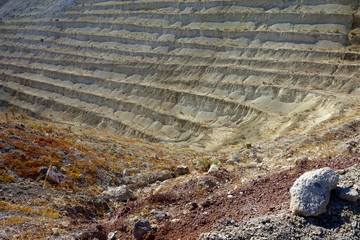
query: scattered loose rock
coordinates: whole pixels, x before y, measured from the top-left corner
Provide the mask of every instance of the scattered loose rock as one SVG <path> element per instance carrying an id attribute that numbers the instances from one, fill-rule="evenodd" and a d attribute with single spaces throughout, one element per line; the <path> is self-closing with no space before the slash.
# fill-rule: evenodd
<path id="1" fill-rule="evenodd" d="M 76 205 L 74 206 L 65 208 L 65 210 L 69 216 L 76 217 L 74 218 L 82 217 L 87 219 L 91 219 L 95 217 L 96 216 L 95 212 L 91 209 L 80 205 Z"/>
<path id="2" fill-rule="evenodd" d="M 59 178 L 57 174 L 54 170 L 50 169 L 49 168 L 46 174 L 46 180 L 48 180 L 50 182 L 57 184 L 61 183 L 60 182 Z"/>
<path id="3" fill-rule="evenodd" d="M 205 175 L 200 177 L 199 177 L 197 182 L 198 184 L 199 185 L 207 189 L 208 190 L 216 186 L 218 182 L 214 176 L 211 176 Z"/>
<path id="4" fill-rule="evenodd" d="M 175 170 L 175 174 L 178 175 L 184 175 L 189 173 L 190 172 L 188 167 L 184 165 L 179 165 L 181 166 L 177 166 Z"/>
<path id="5" fill-rule="evenodd" d="M 59 229 L 57 228 L 52 228 L 52 231 L 55 236 L 59 236 Z"/>
<path id="6" fill-rule="evenodd" d="M 116 232 L 110 232 L 107 237 L 108 240 L 114 240 L 117 238 L 115 236 Z"/>
<path id="7" fill-rule="evenodd" d="M 152 213 L 155 217 L 158 222 L 160 222 L 169 216 L 168 215 L 166 212 L 164 212 L 154 210 L 153 212 L 152 210 Z"/>
<path id="8" fill-rule="evenodd" d="M 187 203 L 185 206 L 186 209 L 192 211 L 198 208 L 198 204 L 194 202 L 189 202 L 191 203 Z"/>
<path id="9" fill-rule="evenodd" d="M 209 173 L 212 172 L 218 171 L 219 169 L 218 165 L 214 164 L 212 164 L 209 169 L 208 171 Z"/>
<path id="10" fill-rule="evenodd" d="M 129 190 L 127 186 L 123 185 L 125 186 L 113 187 L 109 187 L 107 190 L 103 192 L 103 194 L 116 199 L 119 201 L 126 201 L 132 198 L 133 197 L 133 193 Z"/>
<path id="11" fill-rule="evenodd" d="M 145 186 L 149 184 L 153 183 L 157 181 L 164 181 L 173 177 L 173 173 L 167 170 L 162 170 L 164 171 L 157 171 L 149 173 L 144 174 L 140 174 L 132 176 L 122 178 L 121 180 L 122 184 L 135 186 Z"/>
<path id="12" fill-rule="evenodd" d="M 237 164 L 234 160 L 230 159 L 226 161 L 227 164 L 232 165 L 236 165 Z"/>
<path id="13" fill-rule="evenodd" d="M 151 227 L 149 222 L 146 218 L 145 220 L 143 220 L 136 222 L 134 227 L 133 234 L 136 239 L 138 239 L 145 235 L 147 233 L 151 231 Z"/>
<path id="14" fill-rule="evenodd" d="M 330 198 L 330 191 L 334 189 L 339 180 L 339 176 L 337 172 L 328 167 L 313 171 L 307 172 L 298 178 L 293 185 L 290 190 L 291 196 L 291 201 L 290 208 L 292 212 L 298 215 L 307 216 L 317 216 L 326 212 L 326 208 L 329 202 Z"/>
<path id="15" fill-rule="evenodd" d="M 252 162 L 257 163 L 261 163 L 263 161 L 261 159 L 257 158 Z"/>
<path id="16" fill-rule="evenodd" d="M 129 176 L 130 176 L 130 172 L 129 169 L 124 169 L 123 171 L 123 175 L 124 177 Z"/>
<path id="17" fill-rule="evenodd" d="M 39 168 L 39 173 L 45 175 L 46 175 L 46 174 L 48 171 L 48 167 L 44 166 Z"/>
<path id="18" fill-rule="evenodd" d="M 336 194 L 337 194 L 339 198 L 352 202 L 357 202 L 357 201 L 360 197 L 359 193 L 354 189 L 346 188 L 337 187 L 336 190 Z"/>

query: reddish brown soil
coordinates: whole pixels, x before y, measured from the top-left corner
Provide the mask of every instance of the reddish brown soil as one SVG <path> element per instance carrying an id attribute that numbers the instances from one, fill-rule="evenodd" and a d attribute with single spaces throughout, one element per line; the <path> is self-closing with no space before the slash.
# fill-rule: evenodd
<path id="1" fill-rule="evenodd" d="M 226 180 L 231 180 L 236 181 L 236 177 L 226 171 L 220 171 L 215 174 L 209 174 L 215 177 L 221 183 L 202 194 L 194 179 L 180 186 L 176 186 L 166 194 L 155 196 L 151 196 L 147 201 L 139 200 L 129 203 L 120 209 L 106 221 L 92 227 L 92 233 L 99 237 L 104 237 L 109 231 L 117 231 L 117 239 L 133 239 L 132 232 L 132 226 L 128 225 L 128 216 L 139 212 L 145 205 L 149 205 L 154 208 L 164 205 L 172 204 L 180 215 L 176 216 L 179 220 L 175 222 L 167 220 L 154 229 L 153 233 L 148 235 L 145 239 L 167 240 L 172 239 L 184 239 L 188 240 L 197 239 L 201 233 L 208 232 L 213 229 L 219 220 L 229 218 L 238 221 L 243 221 L 250 218 L 265 214 L 278 212 L 280 210 L 288 209 L 290 197 L 289 190 L 295 180 L 303 173 L 312 169 L 316 169 L 328 166 L 334 169 L 341 169 L 349 167 L 359 162 L 359 156 L 352 155 L 333 158 L 320 159 L 316 161 L 309 161 L 305 160 L 299 163 L 296 168 L 269 175 L 269 176 L 255 180 L 245 186 L 244 185 L 231 192 L 232 198 L 228 198 L 228 193 L 224 186 Z M 189 213 L 185 214 L 181 213 L 188 202 L 197 203 Z"/>

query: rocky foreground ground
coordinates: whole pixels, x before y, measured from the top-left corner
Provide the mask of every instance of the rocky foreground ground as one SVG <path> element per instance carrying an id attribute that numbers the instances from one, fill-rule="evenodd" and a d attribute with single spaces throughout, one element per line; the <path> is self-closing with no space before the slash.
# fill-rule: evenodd
<path id="1" fill-rule="evenodd" d="M 171 145 L 150 143 L 134 138 L 118 136 L 84 126 L 78 126 L 33 119 L 21 113 L 16 113 L 11 109 L 1 114 L 0 151 L 0 209 L 1 239 L 134 239 L 134 227 L 136 223 L 148 220 L 148 232 L 141 237 L 145 239 L 338 239 L 359 239 L 359 204 L 339 199 L 336 195 L 332 195 L 326 213 L 316 217 L 301 217 L 290 213 L 290 189 L 296 179 L 305 172 L 327 166 L 337 171 L 340 177 L 339 186 L 348 187 L 359 190 L 360 169 L 359 158 L 360 120 L 353 120 L 324 131 L 320 130 L 313 133 L 278 138 L 268 142 L 248 144 L 237 148 L 226 148 L 211 152 L 183 148 L 179 149 Z"/>

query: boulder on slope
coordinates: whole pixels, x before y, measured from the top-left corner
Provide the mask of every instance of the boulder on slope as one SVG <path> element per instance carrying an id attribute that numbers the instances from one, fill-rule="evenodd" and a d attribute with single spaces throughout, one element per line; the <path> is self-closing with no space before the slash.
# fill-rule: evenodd
<path id="1" fill-rule="evenodd" d="M 329 202 L 330 198 L 330 191 L 336 188 L 336 186 L 339 180 L 339 176 L 337 172 L 327 167 L 320 169 L 314 171 L 306 172 L 296 180 L 290 190 L 291 198 L 290 208 L 292 212 L 298 215 L 307 216 L 317 216 L 326 212 L 326 208 Z"/>

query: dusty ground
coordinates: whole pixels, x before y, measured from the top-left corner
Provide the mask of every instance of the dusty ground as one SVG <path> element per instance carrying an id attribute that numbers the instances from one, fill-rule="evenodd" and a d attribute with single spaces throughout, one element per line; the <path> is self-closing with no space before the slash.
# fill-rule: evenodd
<path id="1" fill-rule="evenodd" d="M 1 212 L 0 223 L 3 227 L 0 233 L 1 239 L 70 239 L 74 237 L 78 239 L 106 239 L 109 232 L 114 232 L 117 239 L 133 239 L 132 232 L 135 222 L 142 219 L 149 219 L 153 230 L 144 239 L 198 239 L 201 234 L 212 230 L 226 219 L 230 219 L 238 223 L 266 215 L 271 215 L 287 211 L 289 206 L 289 190 L 295 179 L 306 171 L 326 166 L 336 169 L 343 169 L 359 163 L 359 136 L 360 120 L 354 120 L 325 131 L 319 130 L 312 134 L 288 136 L 262 143 L 250 144 L 234 149 L 223 149 L 217 152 L 196 152 L 190 149 L 177 149 L 170 145 L 149 143 L 138 139 L 111 135 L 85 126 L 73 126 L 46 121 L 32 119 L 22 113 L 17 113 L 11 110 L 3 113 L 1 119 L 0 203 Z M 134 192 L 135 197 L 126 202 L 119 202 L 110 198 L 105 198 L 100 194 L 110 186 L 118 186 L 126 183 Z M 60 179 L 60 184 L 49 183 L 39 169 L 52 166 Z M 189 165 L 190 173 L 182 176 L 175 176 L 174 169 L 181 164 Z M 205 173 L 204 164 L 214 162 L 220 166 L 220 170 L 210 173 Z M 163 171 L 171 172 L 167 180 L 155 174 Z M 164 219 L 156 220 L 156 212 L 165 213 Z M 123 169 L 128 169 L 131 173 L 129 177 L 123 176 Z"/>
<path id="2" fill-rule="evenodd" d="M 140 212 L 153 209 L 170 211 L 175 218 L 158 223 L 154 222 L 157 226 L 153 233 L 147 239 L 198 239 L 200 234 L 210 231 L 222 220 L 227 219 L 231 219 L 239 222 L 264 215 L 277 213 L 281 210 L 287 210 L 289 206 L 290 195 L 289 190 L 296 178 L 306 171 L 327 166 L 337 169 L 346 168 L 360 162 L 358 156 L 342 156 L 335 159 L 321 159 L 314 161 L 302 161 L 297 167 L 254 180 L 249 183 L 244 185 L 236 184 L 237 174 L 224 171 L 205 175 L 210 179 L 217 181 L 217 185 L 202 192 L 200 190 L 198 182 L 191 180 L 187 183 L 183 185 L 175 187 L 169 191 L 160 195 L 153 195 L 146 199 L 127 204 L 118 210 L 109 220 L 98 223 L 94 226 L 97 230 L 93 230 L 96 236 L 103 237 L 110 231 L 118 231 L 117 236 L 121 239 L 131 239 L 132 224 L 129 225 L 128 219 Z M 144 213 L 143 218 L 155 218 L 150 214 Z"/>
<path id="3" fill-rule="evenodd" d="M 43 238 L 52 234 L 52 228 L 58 228 L 61 233 L 73 232 L 84 227 L 80 223 L 87 223 L 100 218 L 110 211 L 115 209 L 118 203 L 97 196 L 110 186 L 117 186 L 125 182 L 135 189 L 159 180 L 173 177 L 173 170 L 176 165 L 195 158 L 202 159 L 201 155 L 185 149 L 177 150 L 170 149 L 161 144 L 150 144 L 139 139 L 117 136 L 108 136 L 103 132 L 81 126 L 74 126 L 54 123 L 44 120 L 31 119 L 23 113 L 19 114 L 12 110 L 0 115 L 0 191 L 0 225 L 4 226 L 0 233 L 1 239 Z M 41 168 L 52 168 L 58 177 L 61 183 L 45 181 L 46 172 Z M 126 168 L 131 175 L 123 178 L 123 172 Z"/>

